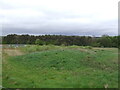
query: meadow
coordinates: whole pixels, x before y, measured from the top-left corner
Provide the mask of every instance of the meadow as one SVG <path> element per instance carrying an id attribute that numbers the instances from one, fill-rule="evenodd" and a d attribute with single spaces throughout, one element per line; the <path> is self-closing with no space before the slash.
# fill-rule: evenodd
<path id="1" fill-rule="evenodd" d="M 42 45 L 44 46 L 38 45 L 27 45 L 23 47 L 3 47 L 2 54 L 3 52 L 3 87 L 8 88 L 117 88 L 118 86 L 118 49 L 116 48 L 98 48 L 87 46 L 68 46 Z"/>

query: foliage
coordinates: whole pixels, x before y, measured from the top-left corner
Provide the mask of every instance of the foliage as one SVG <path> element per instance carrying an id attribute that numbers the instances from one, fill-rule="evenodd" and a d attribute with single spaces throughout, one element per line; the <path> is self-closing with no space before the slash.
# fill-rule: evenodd
<path id="1" fill-rule="evenodd" d="M 44 42 L 42 40 L 38 39 L 36 39 L 35 44 L 38 45 L 44 45 Z"/>
<path id="2" fill-rule="evenodd" d="M 120 45 L 118 41 L 119 41 L 119 38 L 120 36 L 113 36 L 103 35 L 102 37 L 98 37 L 82 36 L 71 36 L 55 35 L 48 35 L 36 36 L 30 35 L 32 36 L 28 35 L 22 35 L 10 34 L 12 35 L 3 36 L 3 44 L 29 44 L 33 45 L 31 44 L 44 45 L 57 45 L 61 46 L 59 45 L 69 46 L 73 45 L 84 46 L 102 47 L 118 47 L 116 48 L 120 47 Z"/>

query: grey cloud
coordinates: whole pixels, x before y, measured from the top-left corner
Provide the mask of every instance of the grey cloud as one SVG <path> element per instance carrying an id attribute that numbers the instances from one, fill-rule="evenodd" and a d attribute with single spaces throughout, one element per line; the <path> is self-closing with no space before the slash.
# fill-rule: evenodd
<path id="1" fill-rule="evenodd" d="M 73 24 L 74 23 L 68 24 L 63 25 L 65 24 L 56 25 L 58 24 L 54 25 L 54 23 L 50 24 L 52 25 L 47 24 L 42 26 L 41 24 L 26 24 L 28 25 L 23 27 L 21 26 L 20 25 L 18 29 L 18 26 L 14 27 L 11 27 L 11 24 L 9 28 L 8 26 L 10 25 L 6 25 L 3 29 L 3 33 L 4 35 L 12 33 L 23 34 L 21 33 L 26 34 L 24 33 L 33 34 L 55 34 L 70 35 L 97 35 L 97 36 L 105 34 L 112 35 L 117 35 L 117 27 L 114 26 L 110 27 L 108 26 L 113 25 L 114 25 L 112 20 L 110 24 L 110 21 L 109 24 L 107 23 L 108 25 L 105 24 L 104 26 L 99 24 L 99 25 L 96 26 L 96 27 L 93 25 L 89 25 Z M 31 28 L 26 28 L 29 27 Z M 102 26 L 104 27 L 101 27 Z"/>
<path id="2" fill-rule="evenodd" d="M 3 27 L 3 35 L 6 35 L 11 33 L 22 34 L 38 34 L 53 34 L 72 35 L 97 35 L 97 36 L 105 34 L 112 35 L 117 35 L 118 31 L 117 24 L 117 18 L 113 18 L 110 20 L 106 20 L 103 18 L 108 18 L 106 17 L 102 18 L 104 19 L 98 19 L 100 18 L 96 16 L 100 14 L 95 13 L 91 13 L 87 14 L 83 13 L 84 9 L 83 7 L 83 11 L 77 12 L 72 12 L 69 10 L 64 11 L 55 9 L 53 9 L 46 7 L 37 5 L 36 6 L 34 5 L 32 6 L 28 5 L 29 7 L 23 4 L 24 5 L 16 5 L 11 3 L 11 4 L 4 2 L 0 2 L 1 7 L 0 8 L 2 10 L 8 10 L 8 11 L 12 10 L 14 11 L 13 13 L 9 12 L 9 13 L 6 11 L 8 14 L 2 15 L 4 14 L 0 14 L 0 19 L 2 20 L 4 16 L 5 21 L 2 23 Z M 23 13 L 22 10 L 24 10 L 24 9 L 29 10 L 31 10 L 31 12 L 29 11 L 29 13 L 24 11 Z M 17 12 L 17 10 L 20 10 L 21 8 L 21 10 L 20 16 Z M 37 14 L 31 13 L 33 11 Z M 38 14 L 41 13 L 40 15 Z M 79 11 L 79 9 L 77 10 Z M 89 21 L 90 19 L 90 23 Z M 42 14 L 44 15 L 41 15 Z"/>

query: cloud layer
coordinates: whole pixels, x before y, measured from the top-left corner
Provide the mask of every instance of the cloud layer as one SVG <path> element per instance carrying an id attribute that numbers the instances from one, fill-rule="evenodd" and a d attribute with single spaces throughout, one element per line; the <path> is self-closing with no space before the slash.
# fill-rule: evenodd
<path id="1" fill-rule="evenodd" d="M 33 34 L 37 35 L 42 34 L 56 34 L 75 35 L 101 35 L 105 34 L 112 35 L 117 35 L 118 33 L 118 17 L 118 1 L 112 0 L 3 0 L 1 1 L 0 2 L 0 26 L 2 30 L 3 35 L 12 34 L 10 33 L 23 34 Z"/>

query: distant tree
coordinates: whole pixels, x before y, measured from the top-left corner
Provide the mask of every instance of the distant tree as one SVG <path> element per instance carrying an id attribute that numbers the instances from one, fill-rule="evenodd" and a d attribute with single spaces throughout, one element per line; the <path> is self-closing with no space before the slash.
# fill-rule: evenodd
<path id="1" fill-rule="evenodd" d="M 111 36 L 105 35 L 103 35 L 99 40 L 99 41 L 101 45 L 101 46 L 106 47 L 112 47 L 112 41 L 110 37 Z"/>
<path id="2" fill-rule="evenodd" d="M 44 42 L 42 40 L 38 39 L 36 39 L 35 44 L 38 45 L 44 45 Z"/>
<path id="3" fill-rule="evenodd" d="M 37 36 L 31 35 L 25 34 L 27 35 L 23 35 L 9 34 L 11 35 L 3 36 L 2 37 L 2 43 L 5 44 L 30 44 L 45 45 L 43 44 L 47 45 L 51 45 L 49 44 L 56 45 L 63 45 L 67 46 L 74 45 L 82 46 L 86 46 L 101 47 L 101 46 L 104 47 L 120 47 L 120 36 L 113 36 L 103 35 L 102 37 L 98 37 L 82 36 L 73 36 L 57 35 L 43 35 Z"/>

